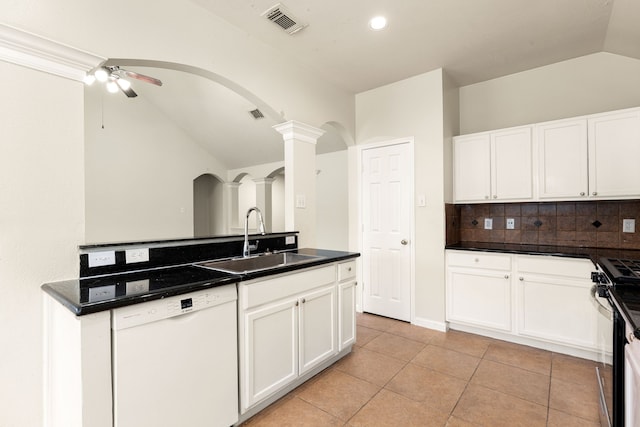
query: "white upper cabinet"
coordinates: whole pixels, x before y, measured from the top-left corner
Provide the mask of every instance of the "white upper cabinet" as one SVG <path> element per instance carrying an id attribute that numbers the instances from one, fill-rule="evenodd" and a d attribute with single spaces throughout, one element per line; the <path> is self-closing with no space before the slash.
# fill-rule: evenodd
<path id="1" fill-rule="evenodd" d="M 546 200 L 619 199 L 640 197 L 640 168 L 637 163 L 640 158 L 640 108 L 629 109 L 542 123 L 533 125 L 454 137 L 454 201 L 458 203 Z"/>
<path id="2" fill-rule="evenodd" d="M 533 197 L 532 182 L 532 150 L 531 127 L 527 126 L 491 132 L 462 136 L 454 138 L 454 183 L 455 201 L 462 202 L 496 201 L 515 200 L 529 200 Z"/>
<path id="3" fill-rule="evenodd" d="M 589 167 L 589 189 L 591 197 L 606 198 L 640 197 L 640 108 L 589 116 L 588 123 Z"/>
<path id="4" fill-rule="evenodd" d="M 583 118 L 555 121 L 536 125 L 535 130 L 538 149 L 538 174 L 539 180 L 538 195 L 540 199 L 579 199 L 588 197 L 589 186 L 588 177 L 587 119 Z"/>
<path id="5" fill-rule="evenodd" d="M 497 200 L 527 200 L 533 198 L 532 173 L 532 147 L 531 126 L 522 127 L 493 132 L 491 134 L 492 188 L 492 199 Z"/>
<path id="6" fill-rule="evenodd" d="M 456 200 L 463 201 L 484 201 L 490 199 L 491 191 L 491 157 L 490 148 L 491 142 L 489 134 L 484 134 L 456 137 L 454 140 L 454 188 Z"/>

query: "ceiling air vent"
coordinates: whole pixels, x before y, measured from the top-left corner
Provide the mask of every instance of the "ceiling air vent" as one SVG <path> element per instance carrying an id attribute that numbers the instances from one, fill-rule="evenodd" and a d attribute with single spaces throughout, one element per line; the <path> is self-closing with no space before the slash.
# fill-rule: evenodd
<path id="1" fill-rule="evenodd" d="M 282 28 L 287 33 L 291 35 L 299 31 L 308 25 L 303 23 L 299 19 L 295 18 L 280 2 L 270 8 L 261 15 L 265 17 Z"/>
<path id="2" fill-rule="evenodd" d="M 253 116 L 254 119 L 260 119 L 264 118 L 264 116 L 262 112 L 258 109 L 257 108 L 248 112 Z"/>

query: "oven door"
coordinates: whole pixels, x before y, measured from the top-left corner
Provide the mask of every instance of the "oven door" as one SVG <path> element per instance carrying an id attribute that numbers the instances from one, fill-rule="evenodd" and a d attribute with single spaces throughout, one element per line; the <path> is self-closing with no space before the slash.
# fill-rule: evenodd
<path id="1" fill-rule="evenodd" d="M 594 285 L 591 290 L 592 300 L 595 308 L 599 314 L 597 322 L 597 333 L 599 350 L 598 361 L 596 368 L 596 373 L 599 386 L 600 400 L 600 423 L 602 427 L 611 427 L 613 416 L 613 380 L 612 357 L 613 333 L 613 307 L 608 298 L 608 289 L 607 285 Z"/>

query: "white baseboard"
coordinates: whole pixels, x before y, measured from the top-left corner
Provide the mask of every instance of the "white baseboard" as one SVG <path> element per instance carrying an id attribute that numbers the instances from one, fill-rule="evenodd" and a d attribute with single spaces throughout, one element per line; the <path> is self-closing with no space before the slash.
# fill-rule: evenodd
<path id="1" fill-rule="evenodd" d="M 599 351 L 592 349 L 577 348 L 573 346 L 559 344 L 543 340 L 506 333 L 455 323 L 450 323 L 450 329 L 484 336 L 496 339 L 519 344 L 554 352 L 594 361 L 600 361 L 602 355 Z M 611 363 L 611 355 L 607 354 L 605 357 L 606 363 Z"/>
<path id="2" fill-rule="evenodd" d="M 448 327 L 446 322 L 439 322 L 428 319 L 416 317 L 411 323 L 414 325 L 443 332 L 447 331 Z"/>

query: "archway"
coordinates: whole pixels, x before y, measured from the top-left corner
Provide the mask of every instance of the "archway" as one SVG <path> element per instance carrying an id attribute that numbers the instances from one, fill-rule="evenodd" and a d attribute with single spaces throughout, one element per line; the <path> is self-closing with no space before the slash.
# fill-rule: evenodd
<path id="1" fill-rule="evenodd" d="M 224 215 L 224 196 L 223 181 L 217 177 L 211 174 L 203 174 L 193 180 L 193 213 L 194 237 L 205 237 L 226 234 L 226 227 Z"/>

